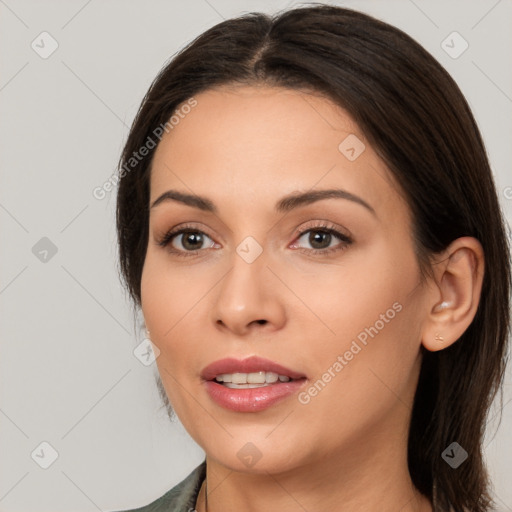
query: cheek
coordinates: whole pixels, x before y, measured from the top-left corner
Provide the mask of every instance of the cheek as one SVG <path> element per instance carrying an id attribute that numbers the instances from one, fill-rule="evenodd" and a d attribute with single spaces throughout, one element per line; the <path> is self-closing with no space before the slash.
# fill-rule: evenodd
<path id="1" fill-rule="evenodd" d="M 167 340 L 172 339 L 171 335 L 180 325 L 208 293 L 214 282 L 212 272 L 197 265 L 193 271 L 187 266 L 181 267 L 170 264 L 162 254 L 157 254 L 148 250 L 147 256 L 141 278 L 141 299 L 143 314 L 149 329 L 156 339 Z"/>
<path id="2" fill-rule="evenodd" d="M 321 431 L 325 442 L 323 449 L 327 454 L 344 439 L 349 447 L 351 442 L 365 434 L 383 428 L 391 422 L 397 421 L 398 428 L 402 424 L 396 419 L 408 414 L 408 407 L 403 404 L 412 403 L 417 383 L 419 345 L 419 330 L 414 310 L 399 302 L 389 302 L 394 298 L 384 295 L 381 303 L 375 299 L 363 312 L 355 310 L 351 317 L 349 310 L 339 316 L 337 336 L 329 338 L 324 336 L 314 350 L 310 348 L 307 357 L 313 370 L 310 383 L 298 397 L 296 420 L 303 418 L 311 431 Z"/>
<path id="3" fill-rule="evenodd" d="M 160 351 L 156 363 L 164 388 L 173 408 L 177 414 L 187 416 L 187 405 L 182 394 L 180 384 L 183 380 L 182 369 L 187 367 L 182 361 L 191 361 L 198 348 L 192 339 L 187 339 L 184 344 L 180 337 L 183 333 L 182 329 L 186 328 L 187 314 L 198 300 L 197 291 L 186 277 L 186 273 L 170 269 L 164 258 L 148 249 L 148 251 L 141 278 L 141 302 L 143 315 L 152 341 Z"/>
<path id="4" fill-rule="evenodd" d="M 382 244 L 353 257 L 347 258 L 342 266 L 320 271 L 314 278 L 301 278 L 298 294 L 304 293 L 309 307 L 315 314 L 308 315 L 300 331 L 309 333 L 308 354 L 304 359 L 322 381 L 337 382 L 327 387 L 338 388 L 344 397 L 343 401 L 356 397 L 360 400 L 382 399 L 382 395 L 392 395 L 378 376 L 393 389 L 401 390 L 408 386 L 419 353 L 420 341 L 421 310 L 418 306 L 421 295 L 418 266 L 413 252 L 405 249 L 400 253 L 396 253 L 391 244 L 386 246 Z M 336 400 L 335 396 L 325 396 L 326 400 Z M 329 374 L 335 373 L 336 378 L 330 378 Z"/>
<path id="5" fill-rule="evenodd" d="M 302 313 L 294 318 L 295 321 L 308 322 L 310 331 L 316 325 L 319 335 L 327 342 L 352 339 L 369 327 L 376 323 L 379 331 L 389 330 L 388 325 L 394 322 L 398 309 L 402 309 L 412 298 L 411 292 L 417 287 L 419 280 L 419 270 L 413 250 L 405 247 L 399 251 L 394 250 L 394 245 L 383 240 L 379 240 L 365 247 L 347 251 L 336 264 L 312 265 L 308 268 L 294 269 L 281 268 L 288 282 L 293 283 L 294 294 L 302 300 Z"/>

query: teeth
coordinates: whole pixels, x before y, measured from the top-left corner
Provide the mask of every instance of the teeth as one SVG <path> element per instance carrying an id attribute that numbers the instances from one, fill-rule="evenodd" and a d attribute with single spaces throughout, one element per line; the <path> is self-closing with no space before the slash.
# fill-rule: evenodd
<path id="1" fill-rule="evenodd" d="M 222 374 L 218 375 L 215 379 L 217 382 L 221 382 L 232 385 L 226 386 L 231 388 L 235 387 L 246 388 L 255 387 L 260 387 L 264 385 L 274 383 L 278 381 L 283 382 L 287 382 L 291 380 L 289 376 L 279 375 L 273 372 L 258 371 L 260 372 L 244 373 Z"/>
<path id="2" fill-rule="evenodd" d="M 286 381 L 290 380 L 290 377 L 280 376 L 276 373 L 272 372 L 266 372 L 265 379 L 266 383 L 272 383 L 277 382 L 277 380 L 281 378 L 286 379 Z"/>
<path id="3" fill-rule="evenodd" d="M 239 373 L 236 373 L 232 374 L 232 383 L 235 384 L 243 384 L 248 383 L 247 378 L 248 375 L 246 374 Z"/>
<path id="4" fill-rule="evenodd" d="M 242 384 L 224 383 L 223 385 L 226 387 L 230 388 L 243 389 L 257 388 L 262 387 L 264 387 L 268 384 Z"/>
<path id="5" fill-rule="evenodd" d="M 250 373 L 246 375 L 246 380 L 248 384 L 264 384 L 266 381 L 265 373 L 267 372 L 259 371 L 261 372 L 254 373 Z M 240 378 L 239 380 L 241 381 L 244 376 L 240 374 Z M 244 383 L 245 382 L 238 382 L 240 383 Z"/>

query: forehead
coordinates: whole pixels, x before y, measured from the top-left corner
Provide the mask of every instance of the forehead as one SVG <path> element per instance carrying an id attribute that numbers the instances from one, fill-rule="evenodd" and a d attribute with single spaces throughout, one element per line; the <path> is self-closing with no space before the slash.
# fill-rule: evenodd
<path id="1" fill-rule="evenodd" d="M 270 196 L 280 196 L 288 192 L 318 188 L 340 187 L 366 198 L 376 209 L 387 202 L 397 200 L 398 193 L 388 170 L 369 144 L 357 124 L 341 107 L 318 94 L 266 86 L 234 86 L 209 90 L 195 96 L 196 105 L 180 116 L 173 118 L 179 121 L 163 136 L 154 156 L 151 174 L 151 201 L 170 188 L 215 198 L 221 201 L 232 201 L 235 192 L 253 200 Z"/>
<path id="2" fill-rule="evenodd" d="M 246 152 L 265 142 L 268 150 L 272 146 L 281 153 L 299 141 L 303 146 L 308 138 L 307 146 L 318 145 L 326 146 L 332 141 L 336 142 L 341 135 L 353 133 L 363 137 L 357 125 L 343 109 L 328 99 L 316 93 L 298 91 L 279 87 L 261 86 L 224 86 L 208 90 L 194 97 L 196 104 L 186 115 L 173 116 L 176 123 L 164 137 L 164 145 L 185 147 L 189 143 L 201 150 L 200 140 L 218 145 L 219 149 L 225 149 L 228 143 L 243 142 Z M 175 112 L 180 112 L 182 106 L 178 106 Z M 189 140 L 191 135 L 199 140 Z M 327 140 L 327 131 L 331 136 Z"/>

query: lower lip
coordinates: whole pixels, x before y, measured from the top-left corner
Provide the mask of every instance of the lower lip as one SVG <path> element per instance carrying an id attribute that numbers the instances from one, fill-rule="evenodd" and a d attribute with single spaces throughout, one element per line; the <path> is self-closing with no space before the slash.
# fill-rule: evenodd
<path id="1" fill-rule="evenodd" d="M 297 392 L 304 384 L 307 379 L 300 379 L 291 381 L 273 384 L 256 388 L 240 389 L 229 388 L 214 381 L 205 381 L 206 389 L 212 400 L 222 407 L 237 412 L 257 412 L 266 409 L 271 406 Z"/>

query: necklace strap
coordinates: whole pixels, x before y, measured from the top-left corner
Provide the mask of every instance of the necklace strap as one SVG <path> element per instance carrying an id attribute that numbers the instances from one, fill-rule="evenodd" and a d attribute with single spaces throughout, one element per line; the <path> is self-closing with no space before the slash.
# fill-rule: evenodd
<path id="1" fill-rule="evenodd" d="M 208 512 L 208 479 L 205 474 L 204 481 L 204 512 Z"/>

